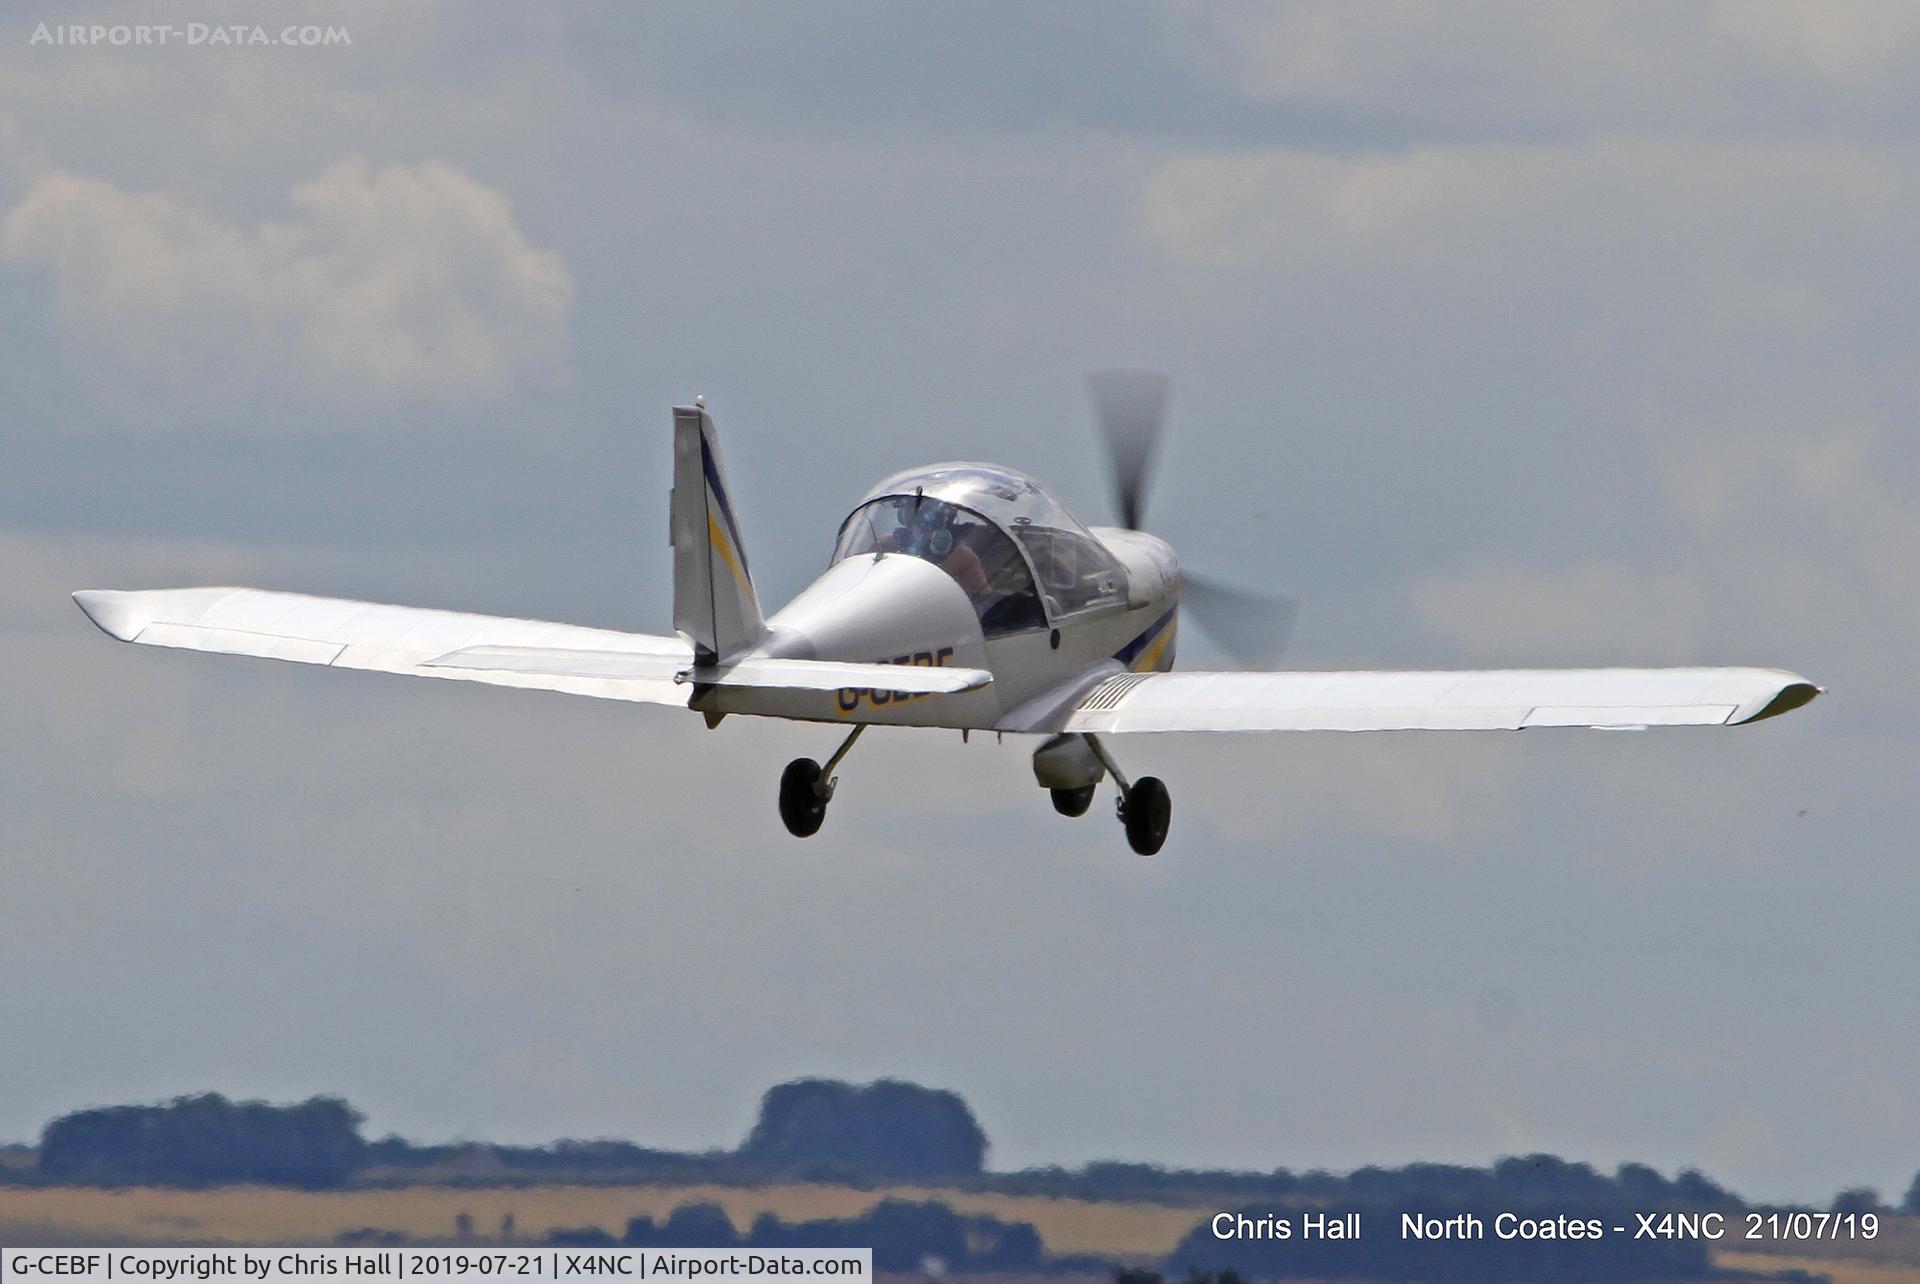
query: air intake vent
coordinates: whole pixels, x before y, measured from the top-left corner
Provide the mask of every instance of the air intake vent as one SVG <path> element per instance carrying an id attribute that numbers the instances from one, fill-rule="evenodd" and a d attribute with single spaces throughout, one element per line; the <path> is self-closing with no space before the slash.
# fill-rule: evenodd
<path id="1" fill-rule="evenodd" d="M 1102 712 L 1114 710 L 1135 687 L 1156 675 L 1152 673 L 1125 673 L 1108 679 L 1095 688 L 1079 706 L 1079 710 L 1085 712 Z"/>

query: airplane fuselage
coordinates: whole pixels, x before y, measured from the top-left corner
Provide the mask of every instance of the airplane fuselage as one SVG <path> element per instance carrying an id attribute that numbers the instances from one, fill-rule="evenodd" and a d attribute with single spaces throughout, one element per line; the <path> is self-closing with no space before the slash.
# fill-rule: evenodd
<path id="1" fill-rule="evenodd" d="M 980 690 L 935 697 L 871 688 L 843 688 L 830 692 L 715 689 L 694 707 L 710 711 L 848 724 L 911 725 L 1014 731 L 1034 730 L 1061 707 L 1070 707 L 1101 682 L 1121 672 L 1167 671 L 1173 665 L 1178 624 L 1178 563 L 1169 544 L 1150 534 L 1116 528 L 1093 528 L 1091 532 L 1124 571 L 1126 591 L 1122 599 L 1063 614 L 1048 607 L 1044 625 L 989 635 L 969 595 L 953 577 L 929 560 L 901 553 L 864 553 L 843 558 L 767 621 L 768 635 L 756 653 L 779 657 L 986 669 L 995 680 Z"/>

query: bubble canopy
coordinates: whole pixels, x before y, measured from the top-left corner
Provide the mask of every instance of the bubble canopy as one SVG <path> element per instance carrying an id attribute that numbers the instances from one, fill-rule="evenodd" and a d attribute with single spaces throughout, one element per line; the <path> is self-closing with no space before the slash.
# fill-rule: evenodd
<path id="1" fill-rule="evenodd" d="M 1010 532 L 1018 525 L 1032 525 L 1071 530 L 1087 535 L 1086 529 L 1033 478 L 1012 469 L 981 463 L 953 462 L 906 470 L 887 477 L 869 491 L 862 503 L 879 497 L 920 494 L 969 509 Z"/>
<path id="2" fill-rule="evenodd" d="M 1017 471 L 987 464 L 948 463 L 896 473 L 875 486 L 843 524 L 833 560 L 870 552 L 898 552 L 932 561 L 953 576 L 973 599 L 989 635 L 1045 626 L 1046 619 L 1125 602 L 1125 573 L 1105 547 L 1037 482 Z"/>

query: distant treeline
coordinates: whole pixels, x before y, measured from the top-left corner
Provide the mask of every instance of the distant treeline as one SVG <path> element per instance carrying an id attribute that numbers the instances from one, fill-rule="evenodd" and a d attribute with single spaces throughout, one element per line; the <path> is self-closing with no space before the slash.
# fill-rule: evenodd
<path id="1" fill-rule="evenodd" d="M 248 1182 L 311 1188 L 417 1183 L 484 1184 L 555 1181 L 752 1184 L 773 1178 L 838 1182 L 872 1189 L 909 1180 L 1008 1194 L 1240 1207 L 1474 1211 L 1491 1205 L 1696 1210 L 1744 1208 L 1741 1198 L 1691 1169 L 1669 1179 L 1646 1165 L 1624 1164 L 1609 1174 L 1547 1155 L 1504 1159 L 1486 1168 L 1433 1164 L 1362 1168 L 1349 1173 L 1167 1169 L 1152 1164 L 1108 1162 L 997 1173 L 984 1170 L 988 1139 L 964 1100 L 954 1093 L 890 1079 L 859 1085 L 826 1080 L 798 1080 L 768 1090 L 750 1134 L 736 1150 L 686 1154 L 614 1140 L 556 1142 L 548 1146 L 420 1145 L 392 1135 L 370 1143 L 361 1136 L 362 1117 L 340 1098 L 319 1097 L 293 1105 L 232 1101 L 213 1093 L 158 1104 L 80 1110 L 49 1123 L 29 1163 L 13 1153 L 0 1166 L 0 1183 L 203 1186 Z M 1836 1198 L 1835 1207 L 1862 1212 L 1882 1205 L 1875 1191 L 1852 1188 Z M 1920 1177 L 1901 1206 L 1920 1215 Z"/>
<path id="2" fill-rule="evenodd" d="M 361 1167 L 366 1148 L 358 1130 L 363 1118 L 342 1100 L 320 1096 L 293 1106 L 274 1106 L 259 1101 L 234 1103 L 216 1093 L 180 1098 L 164 1106 L 123 1106 L 81 1111 L 55 1120 L 43 1131 L 37 1162 L 38 1173 L 55 1182 L 74 1184 L 165 1184 L 204 1185 L 243 1181 L 311 1188 L 339 1187 Z"/>
<path id="3" fill-rule="evenodd" d="M 1048 1258 L 1039 1235 L 1031 1224 L 958 1213 L 943 1203 L 884 1200 L 857 1217 L 786 1223 L 771 1213 L 761 1215 L 744 1235 L 736 1230 L 724 1210 L 710 1203 L 679 1207 L 661 1223 L 649 1217 L 632 1218 L 619 1238 L 597 1227 L 553 1231 L 546 1241 L 552 1245 L 654 1248 L 716 1248 L 779 1249 L 872 1246 L 875 1270 L 900 1273 L 1099 1271 L 1107 1264 L 1092 1258 Z"/>
<path id="4" fill-rule="evenodd" d="M 119 1106 L 81 1110 L 46 1125 L 33 1166 L 0 1165 L 0 1181 L 117 1185 L 158 1184 L 197 1186 L 247 1182 L 314 1188 L 386 1181 L 554 1179 L 751 1182 L 773 1177 L 866 1183 L 977 1178 L 983 1171 L 988 1139 L 964 1101 L 955 1093 L 890 1079 L 859 1085 L 826 1080 L 800 1080 L 775 1086 L 764 1095 L 756 1123 L 737 1150 L 691 1154 L 648 1148 L 622 1141 L 560 1141 L 549 1146 L 419 1145 L 393 1135 L 370 1143 L 360 1133 L 363 1117 L 338 1098 L 318 1097 L 293 1105 L 233 1101 L 212 1093 L 146 1106 Z"/>
<path id="5" fill-rule="evenodd" d="M 1642 1208 L 1744 1208 L 1744 1200 L 1692 1169 L 1670 1179 L 1644 1164 L 1622 1164 L 1610 1177 L 1583 1163 L 1568 1162 L 1547 1154 L 1503 1159 L 1486 1168 L 1426 1163 L 1390 1168 L 1368 1166 L 1340 1176 L 1320 1169 L 1298 1174 L 1281 1167 L 1269 1172 L 1221 1170 L 1176 1170 L 1141 1163 L 1095 1162 L 1076 1170 L 1057 1168 L 1029 1169 L 992 1177 L 992 1189 L 1011 1194 L 1149 1202 L 1212 1202 L 1225 1209 L 1256 1200 L 1289 1206 L 1347 1206 L 1376 1201 L 1397 1202 L 1410 1209 L 1427 1199 L 1463 1203 L 1484 1200 L 1503 1190 L 1527 1189 L 1546 1199 L 1610 1201 L 1623 1198 Z"/>
<path id="6" fill-rule="evenodd" d="M 441 1179 L 496 1179 L 513 1171 L 552 1180 L 558 1177 L 676 1182 L 752 1182 L 774 1177 L 872 1186 L 905 1180 L 965 1180 L 983 1173 L 988 1138 L 958 1094 L 892 1079 L 861 1085 L 810 1078 L 777 1085 L 764 1094 L 754 1126 L 738 1150 L 690 1153 L 652 1149 L 621 1141 L 563 1141 L 542 1147 L 452 1145 L 420 1146 L 392 1136 L 371 1144 L 367 1151 L 370 1177 L 407 1179 L 428 1172 Z"/>

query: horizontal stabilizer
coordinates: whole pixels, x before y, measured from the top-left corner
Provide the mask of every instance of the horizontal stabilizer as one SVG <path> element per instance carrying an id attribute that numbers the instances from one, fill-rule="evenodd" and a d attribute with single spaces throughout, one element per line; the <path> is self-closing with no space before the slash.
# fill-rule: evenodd
<path id="1" fill-rule="evenodd" d="M 988 670 L 806 659 L 747 657 L 729 664 L 696 667 L 689 659 L 619 652 L 549 648 L 481 647 L 460 650 L 429 662 L 429 667 L 492 670 L 518 673 L 616 680 L 666 681 L 728 687 L 828 691 L 850 688 L 890 690 L 918 694 L 950 694 L 978 689 L 993 680 Z"/>

